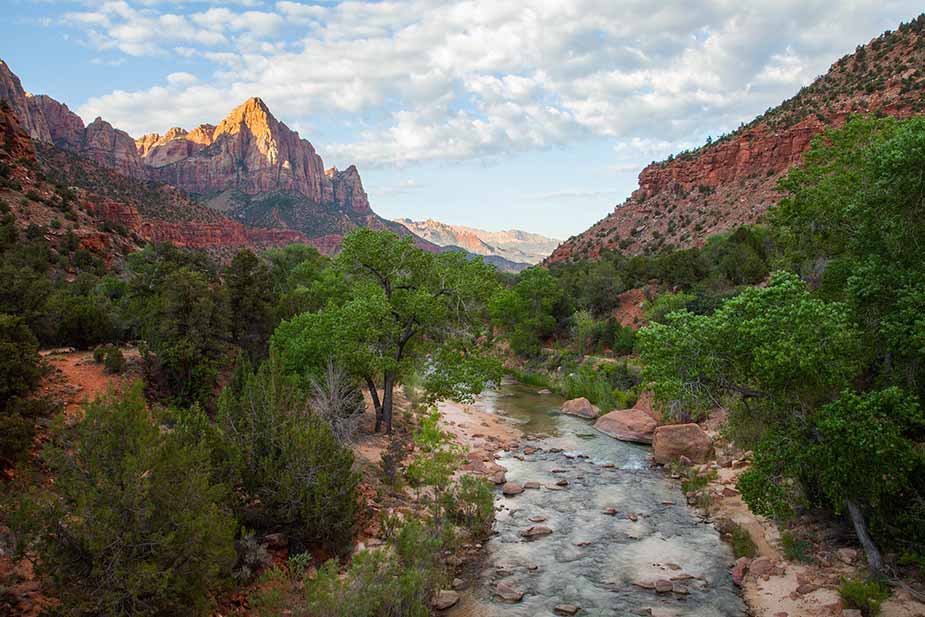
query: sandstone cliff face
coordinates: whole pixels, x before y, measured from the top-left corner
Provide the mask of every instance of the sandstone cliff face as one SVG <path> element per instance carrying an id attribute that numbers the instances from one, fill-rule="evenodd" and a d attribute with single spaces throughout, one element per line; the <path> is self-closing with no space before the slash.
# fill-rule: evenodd
<path id="1" fill-rule="evenodd" d="M 359 173 L 356 166 L 352 165 L 342 172 L 333 167 L 325 171 L 325 176 L 332 182 L 333 202 L 342 210 L 364 215 L 373 214 L 369 203 L 367 194 L 363 188 Z"/>
<path id="2" fill-rule="evenodd" d="M 0 98 L 8 104 L 18 121 L 18 125 L 22 127 L 32 139 L 51 143 L 51 134 L 43 115 L 35 113 L 28 103 L 28 97 L 24 90 L 18 77 L 11 71 L 6 63 L 0 60 Z"/>
<path id="3" fill-rule="evenodd" d="M 42 117 L 48 127 L 50 136 L 49 141 L 60 147 L 79 150 L 82 145 L 85 127 L 82 119 L 65 105 L 46 95 L 27 96 L 27 104 L 33 117 Z"/>
<path id="4" fill-rule="evenodd" d="M 126 132 L 116 129 L 109 123 L 98 117 L 84 129 L 83 142 L 78 150 L 79 154 L 129 177 L 142 179 L 146 177 L 146 171 L 136 150 L 134 141 Z"/>
<path id="5" fill-rule="evenodd" d="M 275 118 L 261 99 L 252 98 L 236 108 L 207 136 L 202 126 L 197 134 L 175 132 L 172 137 L 148 149 L 142 156 L 151 178 L 172 184 L 190 193 L 208 195 L 232 189 L 250 195 L 277 190 L 294 190 L 319 204 L 333 201 L 333 186 L 325 175 L 322 161 L 308 141 L 304 140 Z"/>
<path id="6" fill-rule="evenodd" d="M 851 114 L 877 113 L 899 117 L 925 113 L 925 75 L 919 67 L 925 66 L 925 18 L 917 25 L 905 25 L 898 31 L 877 38 L 857 52 L 838 60 L 826 74 L 792 98 L 728 136 L 703 147 L 646 167 L 639 175 L 639 188 L 602 221 L 560 245 L 545 263 L 597 257 L 603 250 L 616 250 L 629 254 L 653 253 L 670 248 L 700 246 L 710 235 L 755 222 L 782 196 L 776 190 L 778 179 L 799 162 L 814 138 L 827 128 L 841 126 Z"/>

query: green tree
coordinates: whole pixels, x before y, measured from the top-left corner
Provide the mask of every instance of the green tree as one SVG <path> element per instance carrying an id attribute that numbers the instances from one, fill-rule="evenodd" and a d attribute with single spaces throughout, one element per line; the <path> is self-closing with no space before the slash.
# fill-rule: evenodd
<path id="1" fill-rule="evenodd" d="M 221 506 L 227 497 L 226 488 L 211 483 L 209 456 L 203 447 L 187 445 L 173 434 L 164 432 L 151 420 L 139 387 L 124 397 L 98 400 L 87 406 L 85 418 L 73 429 L 58 428 L 44 456 L 56 480 L 25 499 L 15 517 L 16 525 L 30 541 L 28 548 L 39 550 L 41 569 L 49 576 L 63 602 L 59 609 L 65 614 L 147 615 L 203 615 L 209 607 L 210 593 L 233 566 L 235 521 Z"/>
<path id="2" fill-rule="evenodd" d="M 275 325 L 274 308 L 274 299 L 269 269 L 250 250 L 242 250 L 237 253 L 225 273 L 225 281 L 228 291 L 231 333 L 232 341 L 247 353 L 251 361 L 257 361 L 266 355 L 269 339 Z"/>
<path id="3" fill-rule="evenodd" d="M 375 407 L 377 432 L 383 425 L 391 433 L 394 387 L 427 361 L 428 369 L 445 376 L 451 374 L 459 380 L 450 388 L 447 378 L 431 381 L 434 386 L 452 390 L 453 395 L 465 400 L 483 387 L 487 376 L 484 369 L 491 366 L 478 351 L 477 341 L 486 320 L 486 304 L 497 286 L 492 268 L 479 260 L 469 260 L 457 251 L 433 255 L 415 247 L 410 239 L 401 239 L 393 233 L 359 229 L 345 237 L 342 250 L 332 264 L 332 270 L 342 282 L 344 288 L 318 313 L 304 313 L 280 325 L 273 337 L 272 344 L 279 352 L 286 368 L 300 374 L 321 372 L 330 358 L 366 383 Z"/>
<path id="4" fill-rule="evenodd" d="M 13 464 L 32 442 L 36 414 L 39 410 L 38 406 L 27 399 L 38 386 L 43 370 L 38 353 L 38 342 L 21 318 L 0 313 L 0 463 Z"/>
<path id="5" fill-rule="evenodd" d="M 285 374 L 275 353 L 253 373 L 245 362 L 221 395 L 216 416 L 217 435 L 211 434 L 203 415 L 191 426 L 213 445 L 213 459 L 223 481 L 240 482 L 245 499 L 238 507 L 242 517 L 254 526 L 284 528 L 296 545 L 319 541 L 336 550 L 341 550 L 349 543 L 356 519 L 358 475 L 353 468 L 354 459 L 351 451 L 338 441 L 327 421 L 310 409 L 307 398 L 291 375 Z"/>
<path id="6" fill-rule="evenodd" d="M 144 330 L 145 337 L 154 356 L 146 358 L 147 378 L 154 390 L 164 389 L 167 396 L 179 405 L 184 406 L 197 402 L 208 404 L 215 384 L 218 370 L 228 337 L 228 321 L 226 299 L 222 289 L 215 283 L 211 283 L 203 273 L 182 267 L 167 275 L 162 283 L 156 305 L 147 320 Z"/>
<path id="7" fill-rule="evenodd" d="M 550 336 L 554 333 L 557 323 L 553 313 L 556 306 L 563 296 L 557 280 L 546 269 L 535 267 L 524 271 L 519 276 L 517 282 L 511 289 L 503 290 L 494 296 L 490 305 L 490 311 L 493 321 L 508 331 L 512 349 L 522 355 L 537 355 L 541 349 L 542 339 Z"/>
<path id="8" fill-rule="evenodd" d="M 868 563 L 875 572 L 881 568 L 880 554 L 868 531 L 866 519 L 874 520 L 884 539 L 890 539 L 889 527 L 896 522 L 899 505 L 890 495 L 922 495 L 922 455 L 913 441 L 922 428 L 922 415 L 915 400 L 895 389 L 858 396 L 848 391 L 861 365 L 859 359 L 860 337 L 847 306 L 813 298 L 807 288 L 794 274 L 774 273 L 767 288 L 750 288 L 723 304 L 713 315 L 703 316 L 682 311 L 668 315 L 666 324 L 655 324 L 639 332 L 639 346 L 645 366 L 644 377 L 653 383 L 655 394 L 674 412 L 725 405 L 731 407 L 731 425 L 751 427 L 756 462 L 738 483 L 744 498 L 756 512 L 781 516 L 789 512 L 793 504 L 802 501 L 848 513 L 868 554 Z M 910 507 L 921 509 L 914 497 Z M 914 543 L 925 539 L 920 533 Z"/>
<path id="9" fill-rule="evenodd" d="M 925 119 L 862 118 L 852 120 L 840 129 L 829 131 L 816 140 L 804 159 L 804 166 L 791 172 L 780 185 L 789 194 L 772 213 L 772 220 L 787 260 L 828 295 L 842 299 L 852 308 L 854 320 L 864 333 L 864 359 L 877 385 L 896 384 L 925 397 L 925 348 L 919 344 L 922 324 L 917 314 L 922 303 L 925 274 L 925 251 L 919 250 L 925 227 L 922 211 L 925 182 L 920 170 L 925 166 Z"/>

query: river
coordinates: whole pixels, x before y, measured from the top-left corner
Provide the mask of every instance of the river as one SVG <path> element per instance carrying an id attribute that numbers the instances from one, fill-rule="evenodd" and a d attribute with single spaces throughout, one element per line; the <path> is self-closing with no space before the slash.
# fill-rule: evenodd
<path id="1" fill-rule="evenodd" d="M 747 613 L 727 570 L 734 557 L 715 529 L 688 507 L 680 489 L 650 465 L 649 447 L 621 442 L 597 432 L 588 421 L 558 413 L 562 400 L 552 395 L 538 395 L 535 388 L 507 382 L 496 391 L 484 392 L 475 405 L 484 411 L 506 417 L 526 433 L 519 451 L 506 453 L 498 462 L 508 469 L 507 480 L 521 483 L 538 482 L 541 486 L 508 498 L 498 493 L 495 532 L 484 546 L 483 556 L 457 606 L 446 613 L 454 617 L 529 617 L 551 615 L 557 605 L 568 604 L 580 607 L 579 617 L 635 615 L 709 617 L 743 616 Z M 551 528 L 553 533 L 531 540 L 523 539 L 521 532 L 535 524 Z M 496 594 L 498 584 L 525 595 L 519 602 L 504 602 Z M 539 449 L 534 454 L 523 454 L 528 445 Z M 661 593 L 650 587 L 660 580 Z"/>

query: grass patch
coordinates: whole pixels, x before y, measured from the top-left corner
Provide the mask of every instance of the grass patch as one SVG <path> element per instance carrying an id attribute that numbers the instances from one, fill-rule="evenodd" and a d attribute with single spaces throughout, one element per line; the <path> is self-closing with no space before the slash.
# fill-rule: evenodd
<path id="1" fill-rule="evenodd" d="M 843 579 L 838 592 L 848 608 L 859 609 L 865 617 L 873 617 L 879 614 L 882 602 L 889 598 L 891 594 L 889 588 L 875 580 Z"/>
<path id="2" fill-rule="evenodd" d="M 808 563 L 812 561 L 811 550 L 812 552 L 812 543 L 804 538 L 799 538 L 789 531 L 784 531 L 781 535 L 781 541 L 784 557 L 789 561 Z"/>
<path id="3" fill-rule="evenodd" d="M 756 545 L 747 530 L 741 526 L 733 523 L 729 532 L 729 540 L 733 550 L 734 555 L 737 559 L 743 557 L 753 558 L 757 556 L 758 550 Z"/>

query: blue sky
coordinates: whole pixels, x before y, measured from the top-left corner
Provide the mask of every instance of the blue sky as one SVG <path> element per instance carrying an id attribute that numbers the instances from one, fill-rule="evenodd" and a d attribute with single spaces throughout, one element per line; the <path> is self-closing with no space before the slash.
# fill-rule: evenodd
<path id="1" fill-rule="evenodd" d="M 0 53 L 30 92 L 46 93 L 67 104 L 89 122 L 98 115 L 134 135 L 218 121 L 249 96 L 262 96 L 277 117 L 311 141 L 328 166 L 358 164 L 373 207 L 385 217 L 429 218 L 493 230 L 516 227 L 565 239 L 604 217 L 636 187 L 636 175 L 646 163 L 730 130 L 798 91 L 845 52 L 922 11 L 919 2 L 861 0 L 840 2 L 808 0 L 668 2 L 600 0 L 418 0 L 382 2 L 87 0 L 4 0 L 0 28 Z"/>

